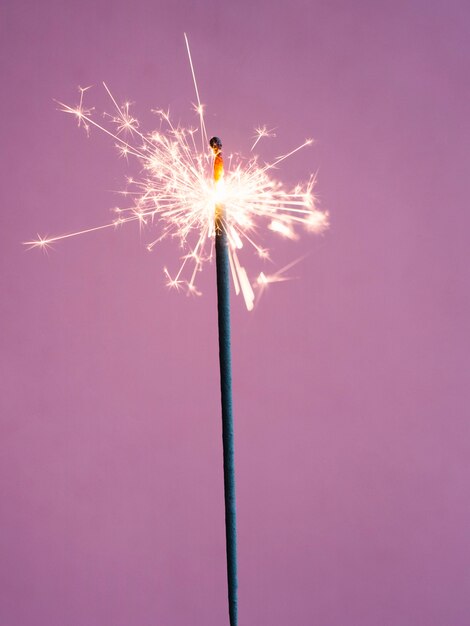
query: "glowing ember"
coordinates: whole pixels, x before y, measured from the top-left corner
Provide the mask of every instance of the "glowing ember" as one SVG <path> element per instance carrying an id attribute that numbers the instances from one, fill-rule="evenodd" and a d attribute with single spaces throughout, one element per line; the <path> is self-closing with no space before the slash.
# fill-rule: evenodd
<path id="1" fill-rule="evenodd" d="M 144 171 L 140 180 L 129 180 L 129 186 L 123 196 L 132 198 L 132 204 L 115 209 L 117 217 L 111 223 L 77 232 L 53 237 L 40 237 L 25 244 L 43 248 L 55 241 L 133 221 L 143 224 L 157 224 L 160 235 L 146 246 L 150 250 L 165 237 L 172 236 L 179 240 L 183 253 L 179 269 L 173 274 L 164 269 L 169 287 L 185 288 L 191 293 L 199 294 L 194 281 L 204 262 L 213 258 L 215 222 L 214 215 L 216 205 L 224 204 L 223 226 L 229 241 L 229 257 L 235 292 L 243 294 L 247 308 L 253 309 L 254 289 L 263 290 L 269 283 L 284 280 L 279 273 L 269 276 L 262 273 L 252 282 L 238 257 L 244 246 L 251 247 L 260 258 L 269 258 L 269 252 L 257 242 L 257 233 L 263 226 L 290 240 L 298 237 L 295 227 L 302 226 L 312 232 L 320 233 L 328 227 L 328 213 L 316 209 L 313 189 L 315 180 L 313 175 L 305 185 L 299 185 L 292 191 L 285 190 L 281 183 L 270 177 L 270 171 L 282 161 L 313 142 L 309 139 L 293 150 L 268 164 L 259 165 L 256 155 L 246 159 L 235 155 L 225 159 L 224 178 L 215 185 L 213 178 L 213 155 L 209 148 L 204 119 L 204 109 L 200 99 L 187 39 L 187 48 L 198 102 L 195 108 L 199 118 L 199 129 L 187 129 L 172 125 L 169 113 L 160 110 L 155 112 L 161 120 L 160 130 L 145 134 L 140 131 L 138 121 L 132 116 L 128 102 L 120 107 L 105 84 L 115 112 L 107 116 L 109 127 L 98 124 L 92 117 L 92 109 L 83 107 L 84 94 L 87 89 L 80 88 L 80 101 L 76 108 L 60 103 L 62 111 L 72 114 L 88 134 L 93 125 L 112 137 L 120 154 L 138 159 Z M 273 136 L 272 132 L 263 127 L 257 129 L 253 149 L 263 137 Z"/>

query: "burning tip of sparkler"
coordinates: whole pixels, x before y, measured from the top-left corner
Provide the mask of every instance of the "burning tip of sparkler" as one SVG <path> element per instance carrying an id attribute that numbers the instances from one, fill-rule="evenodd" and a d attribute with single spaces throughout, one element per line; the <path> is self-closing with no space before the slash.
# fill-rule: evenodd
<path id="1" fill-rule="evenodd" d="M 222 142 L 220 138 L 216 136 L 214 136 L 210 139 L 209 144 L 213 151 L 217 150 L 220 151 L 222 148 Z"/>

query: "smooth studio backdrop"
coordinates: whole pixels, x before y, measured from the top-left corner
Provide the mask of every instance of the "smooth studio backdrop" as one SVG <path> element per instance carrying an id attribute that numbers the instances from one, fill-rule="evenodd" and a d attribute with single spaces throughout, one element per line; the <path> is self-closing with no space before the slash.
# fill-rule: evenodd
<path id="1" fill-rule="evenodd" d="M 144 246 L 151 236 L 132 225 L 57 243 L 47 256 L 20 243 L 39 235 L 58 234 L 108 222 L 127 175 L 138 175 L 138 164 L 119 158 L 109 138 L 94 130 L 88 139 L 72 117 L 59 112 L 53 98 L 75 105 L 79 86 L 95 85 L 85 96 L 98 120 L 108 102 L 100 81 L 106 81 L 120 103 L 129 99 L 144 131 L 158 124 L 150 109 L 170 107 L 174 119 L 194 125 L 194 92 L 183 37 L 189 35 L 209 132 L 222 137 L 226 151 L 249 152 L 255 125 L 276 128 L 277 137 L 259 143 L 261 158 L 273 158 L 313 136 L 315 145 L 286 161 L 277 175 L 290 187 L 317 171 L 320 205 L 331 212 L 331 230 L 320 238 L 305 233 L 297 243 L 266 237 L 276 268 L 307 255 L 290 273 L 296 280 L 272 286 L 251 314 L 239 298 L 232 301 L 240 578 L 240 624 L 244 626 L 467 626 L 470 620 L 469 570 L 469 307 L 468 278 L 469 26 L 468 2 L 228 1 L 84 0 L 80 2 L 7 0 L 0 9 L 2 182 L 0 194 L 1 254 L 0 624 L 7 626 L 220 626 L 227 623 L 220 408 L 219 403 L 214 266 L 206 266 L 198 281 L 204 296 L 192 299 L 167 289 L 162 267 L 177 268 L 180 252 L 174 241 L 165 241 L 149 255 Z M 251 271 L 264 269 L 252 259 Z"/>

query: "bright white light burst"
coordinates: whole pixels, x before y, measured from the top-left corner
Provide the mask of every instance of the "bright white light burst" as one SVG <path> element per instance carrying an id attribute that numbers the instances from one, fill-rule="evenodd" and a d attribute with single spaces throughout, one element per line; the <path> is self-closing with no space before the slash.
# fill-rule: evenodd
<path id="1" fill-rule="evenodd" d="M 236 293 L 242 293 L 248 310 L 252 310 L 255 298 L 254 290 L 263 291 L 269 283 L 280 281 L 279 272 L 270 276 L 262 272 L 252 281 L 239 258 L 244 247 L 251 247 L 259 258 L 269 258 L 268 250 L 258 243 L 258 232 L 263 227 L 290 239 L 297 239 L 296 226 L 304 227 L 311 232 L 322 233 L 328 226 L 328 213 L 316 208 L 313 191 L 315 179 L 312 175 L 306 184 L 297 186 L 291 191 L 286 190 L 281 183 L 270 176 L 271 170 L 288 157 L 312 143 L 310 139 L 268 164 L 260 164 L 256 155 L 245 158 L 235 155 L 225 158 L 225 172 L 223 180 L 216 186 L 213 181 L 213 155 L 210 149 L 204 121 L 204 108 L 200 101 L 190 52 L 187 44 L 188 53 L 198 102 L 195 109 L 199 119 L 199 129 L 187 129 L 173 125 L 169 113 L 162 110 L 155 111 L 160 121 L 160 129 L 147 134 L 140 132 L 138 121 L 131 115 L 129 102 L 120 107 L 105 84 L 113 106 L 113 113 L 106 115 L 108 126 L 98 124 L 92 117 L 92 109 L 84 107 L 84 93 L 89 88 L 80 88 L 80 102 L 74 107 L 60 103 L 61 110 L 74 116 L 87 133 L 94 126 L 112 137 L 120 155 L 136 157 L 142 167 L 142 176 L 137 180 L 130 179 L 124 197 L 132 199 L 131 205 L 115 209 L 115 219 L 107 224 L 77 232 L 53 237 L 42 237 L 26 243 L 31 246 L 45 248 L 55 241 L 129 222 L 158 226 L 158 236 L 146 246 L 151 251 L 157 243 L 166 237 L 176 237 L 182 249 L 181 263 L 174 274 L 164 268 L 168 286 L 176 288 L 184 288 L 190 293 L 199 294 L 196 285 L 196 278 L 204 263 L 211 260 L 214 254 L 214 225 L 215 205 L 223 203 L 225 208 L 223 225 L 228 237 L 231 272 Z M 254 148 L 263 137 L 275 136 L 265 126 L 256 129 Z"/>

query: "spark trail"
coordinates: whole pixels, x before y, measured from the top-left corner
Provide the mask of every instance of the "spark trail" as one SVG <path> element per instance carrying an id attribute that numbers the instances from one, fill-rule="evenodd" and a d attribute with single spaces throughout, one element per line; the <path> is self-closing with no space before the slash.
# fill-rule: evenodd
<path id="1" fill-rule="evenodd" d="M 154 227 L 158 234 L 146 244 L 150 251 L 165 237 L 177 238 L 182 252 L 179 266 L 172 274 L 165 266 L 164 271 L 169 287 L 184 288 L 190 293 L 199 294 L 196 284 L 197 274 L 214 255 L 214 207 L 222 203 L 225 209 L 222 225 L 228 240 L 230 268 L 236 295 L 242 293 L 247 309 L 253 309 L 256 289 L 261 290 L 270 282 L 278 282 L 279 276 L 261 273 L 252 280 L 240 259 L 248 247 L 259 259 L 269 258 L 269 252 L 260 242 L 260 233 L 266 229 L 293 240 L 298 238 L 297 228 L 301 227 L 318 234 L 328 228 L 328 213 L 316 207 L 314 193 L 315 176 L 311 176 L 306 183 L 289 191 L 270 174 L 283 161 L 298 151 L 312 144 L 310 139 L 269 163 L 260 165 L 255 155 L 246 158 L 236 155 L 226 160 L 224 179 L 216 186 L 213 180 L 213 156 L 208 149 L 204 107 L 201 103 L 188 41 L 184 35 L 197 99 L 198 128 L 185 128 L 173 124 L 169 112 L 162 110 L 155 111 L 160 121 L 160 129 L 147 133 L 141 132 L 138 120 L 131 113 L 129 102 L 120 106 L 104 82 L 113 110 L 105 115 L 106 123 L 100 124 L 93 118 L 93 109 L 84 106 L 84 95 L 89 88 L 80 88 L 79 105 L 72 106 L 59 102 L 60 110 L 73 116 L 88 135 L 94 127 L 111 137 L 120 156 L 133 157 L 140 163 L 142 174 L 138 179 L 129 179 L 127 190 L 122 194 L 131 202 L 114 210 L 116 216 L 109 223 L 57 236 L 43 237 L 24 243 L 31 247 L 47 248 L 52 242 L 131 222 Z M 272 131 L 260 126 L 256 131 L 252 151 L 262 138 L 273 136 Z"/>

